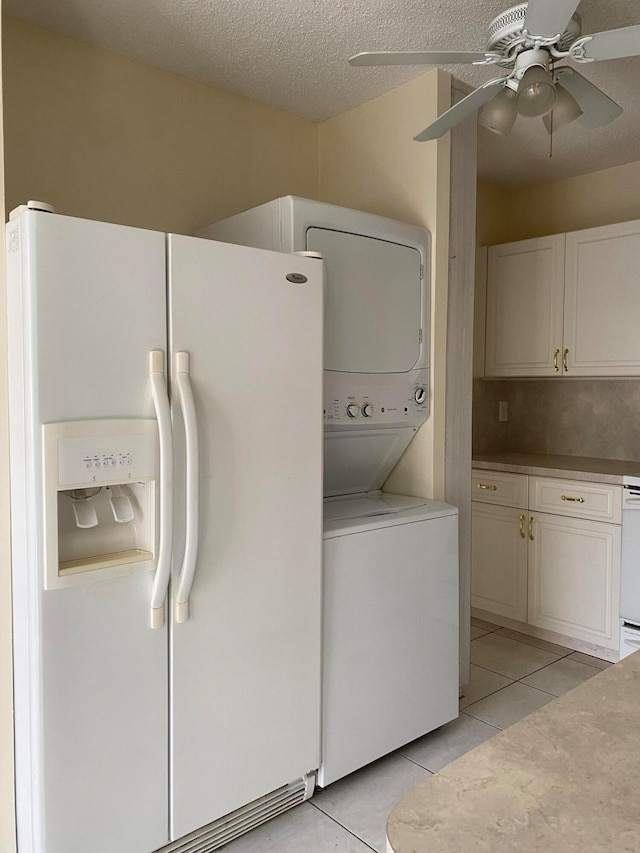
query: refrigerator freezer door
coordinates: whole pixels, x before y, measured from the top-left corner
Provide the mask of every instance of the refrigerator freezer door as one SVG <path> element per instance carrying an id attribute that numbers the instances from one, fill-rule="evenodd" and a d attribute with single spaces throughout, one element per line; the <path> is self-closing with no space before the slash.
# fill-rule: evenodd
<path id="1" fill-rule="evenodd" d="M 166 348 L 164 234 L 30 211 L 8 225 L 8 287 L 10 390 L 17 820 L 20 853 L 137 853 L 160 848 L 168 840 L 167 777 L 167 631 L 148 627 L 153 561 L 149 571 L 62 589 L 44 590 L 44 540 L 42 423 L 110 418 L 153 418 L 148 372 L 149 350 Z M 110 518 L 103 514 L 97 533 Z"/>
<path id="2" fill-rule="evenodd" d="M 171 632 L 171 835 L 174 840 L 319 766 L 320 624 L 322 508 L 322 265 L 319 261 L 174 235 L 169 238 L 171 352 L 188 352 L 197 419 L 200 466 L 199 535 L 196 570 L 187 621 L 176 623 L 174 610 Z M 182 512 L 185 482 L 175 477 L 176 513 Z M 175 436 L 184 435 L 179 407 L 174 405 Z M 183 468 L 184 447 L 176 443 L 176 472 Z M 294 284 L 285 278 L 290 273 L 303 273 L 308 283 Z M 176 542 L 175 567 L 181 565 L 183 543 Z"/>

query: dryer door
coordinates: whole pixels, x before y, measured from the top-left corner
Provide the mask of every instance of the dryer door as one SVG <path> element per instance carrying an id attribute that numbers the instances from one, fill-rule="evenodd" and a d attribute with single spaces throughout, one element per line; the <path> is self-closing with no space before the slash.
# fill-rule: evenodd
<path id="1" fill-rule="evenodd" d="M 409 371 L 417 365 L 424 350 L 428 352 L 427 329 L 423 329 L 427 295 L 423 294 L 422 257 L 417 249 L 384 240 L 338 231 L 312 227 L 307 230 L 306 250 L 322 252 L 325 263 L 326 284 L 325 301 L 325 369 L 353 373 L 396 373 Z"/>

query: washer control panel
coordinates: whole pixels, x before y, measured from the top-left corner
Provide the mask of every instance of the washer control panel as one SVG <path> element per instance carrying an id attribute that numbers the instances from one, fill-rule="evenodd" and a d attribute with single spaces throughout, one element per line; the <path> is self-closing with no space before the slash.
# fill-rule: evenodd
<path id="1" fill-rule="evenodd" d="M 154 476 L 155 444 L 153 435 L 138 434 L 134 435 L 90 436 L 59 437 L 58 442 L 58 484 L 62 487 L 83 483 L 102 483 L 114 481 L 150 479 Z"/>
<path id="2" fill-rule="evenodd" d="M 347 374 L 325 371 L 324 406 L 324 426 L 329 429 L 357 424 L 361 428 L 371 426 L 396 425 L 419 426 L 429 416 L 429 397 L 428 370 L 418 370 L 407 374 L 386 376 L 382 375 Z"/>

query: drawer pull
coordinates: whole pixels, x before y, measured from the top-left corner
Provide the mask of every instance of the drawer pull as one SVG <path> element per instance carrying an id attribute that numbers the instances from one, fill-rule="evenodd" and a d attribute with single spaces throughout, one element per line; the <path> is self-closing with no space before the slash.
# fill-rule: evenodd
<path id="1" fill-rule="evenodd" d="M 521 539 L 526 539 L 525 526 L 526 519 L 525 515 L 519 515 L 519 531 Z"/>
<path id="2" fill-rule="evenodd" d="M 529 538 L 532 542 L 534 539 L 533 528 L 534 518 L 532 515 L 529 519 L 529 526 L 528 524 L 529 531 L 528 536 L 529 534 Z"/>
<path id="3" fill-rule="evenodd" d="M 563 494 L 562 496 L 561 494 L 561 500 L 571 502 L 581 503 L 581 504 L 585 502 L 585 499 L 582 497 L 573 497 L 567 496 Z"/>
<path id="4" fill-rule="evenodd" d="M 480 489 L 486 490 L 497 491 L 498 487 L 495 485 L 488 485 L 481 483 L 477 483 L 477 488 Z"/>

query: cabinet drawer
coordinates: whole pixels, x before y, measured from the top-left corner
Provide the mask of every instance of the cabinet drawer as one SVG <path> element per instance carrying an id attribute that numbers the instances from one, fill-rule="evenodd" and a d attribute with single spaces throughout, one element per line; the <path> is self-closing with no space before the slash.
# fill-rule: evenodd
<path id="1" fill-rule="evenodd" d="M 527 507 L 527 475 L 478 469 L 472 469 L 472 500 L 505 506 L 522 507 Z"/>
<path id="2" fill-rule="evenodd" d="M 618 486 L 583 481 L 554 479 L 541 477 L 529 477 L 529 510 L 620 524 L 621 515 L 622 487 Z"/>

